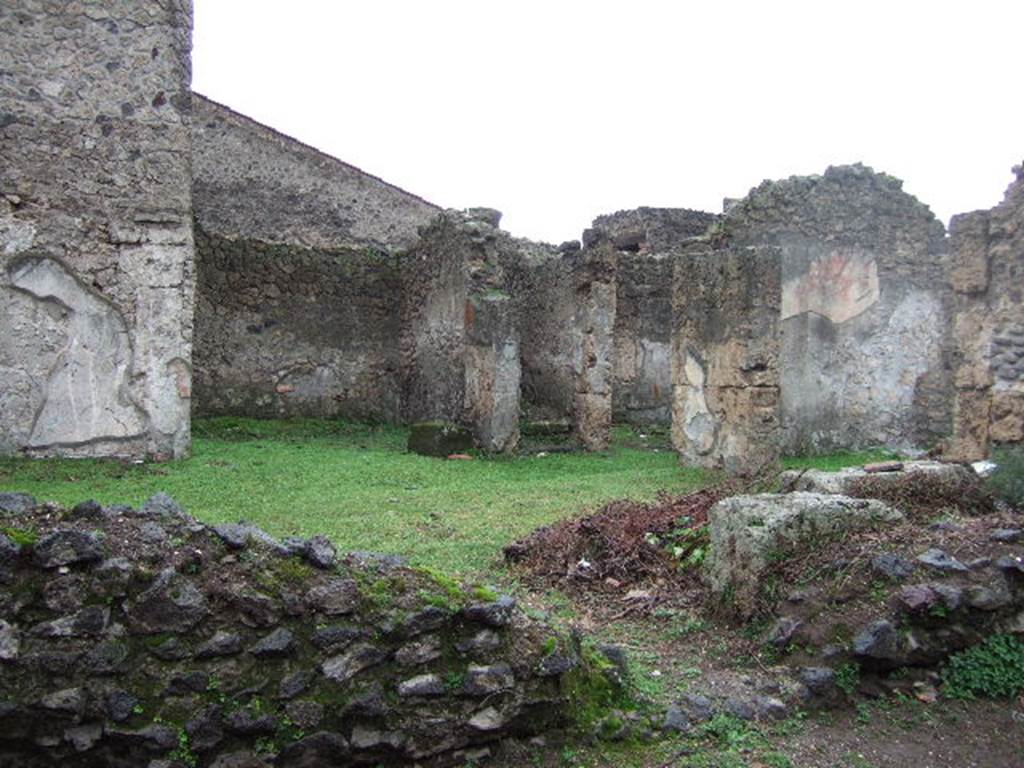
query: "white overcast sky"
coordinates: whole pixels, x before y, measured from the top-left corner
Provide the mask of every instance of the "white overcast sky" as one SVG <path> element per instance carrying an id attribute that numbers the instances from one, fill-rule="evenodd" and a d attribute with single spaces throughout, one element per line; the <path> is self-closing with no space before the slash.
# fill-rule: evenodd
<path id="1" fill-rule="evenodd" d="M 1024 159 L 1024 2 L 1017 0 L 942 2 L 847 0 L 729 2 L 421 0 L 195 0 L 193 84 L 196 91 L 444 207 L 490 206 L 504 211 L 503 227 L 517 235 L 556 242 L 577 237 L 597 214 L 644 205 L 720 210 L 723 197 L 739 197 L 764 179 L 822 172 L 828 165 L 859 161 L 898 177 L 945 222 L 956 212 L 991 207 L 1002 198 L 1012 167 Z"/>

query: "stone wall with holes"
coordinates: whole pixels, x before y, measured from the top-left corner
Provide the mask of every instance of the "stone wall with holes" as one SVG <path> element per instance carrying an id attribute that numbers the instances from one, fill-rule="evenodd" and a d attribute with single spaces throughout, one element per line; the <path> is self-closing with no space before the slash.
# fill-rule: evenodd
<path id="1" fill-rule="evenodd" d="M 122 0 L 85 4 L 50 4 L 13 0 L 0 6 L 0 157 L 0 453 L 144 456 L 181 456 L 189 447 L 193 279 L 190 178 L 190 87 L 191 2 Z"/>
<path id="2" fill-rule="evenodd" d="M 712 248 L 697 244 L 684 249 L 675 259 L 672 343 L 673 420 L 672 441 L 685 464 L 724 470 L 734 474 L 751 474 L 776 467 L 780 453 L 780 309 L 782 301 L 781 250 L 775 246 Z"/>
<path id="3" fill-rule="evenodd" d="M 464 587 L 406 566 L 399 557 L 339 554 L 326 538 L 276 540 L 252 525 L 228 524 L 207 527 L 185 513 L 172 499 L 160 493 L 137 509 L 86 502 L 68 510 L 40 504 L 22 494 L 0 495 L 0 765 L 44 766 L 246 765 L 438 765 L 480 760 L 502 737 L 535 735 L 567 723 L 573 677 L 600 673 L 587 667 L 575 642 L 528 618 L 512 600 L 479 586 Z"/>
<path id="4" fill-rule="evenodd" d="M 943 226 L 926 207 L 901 189 L 901 181 L 859 165 L 828 168 L 824 174 L 763 183 L 731 208 L 712 233 L 713 239 L 735 245 L 773 245 L 782 252 L 782 345 L 780 353 L 783 449 L 790 454 L 883 445 L 895 448 L 929 448 L 951 433 L 953 392 L 950 339 L 952 297 L 947 278 L 948 249 Z"/>
<path id="5" fill-rule="evenodd" d="M 401 392 L 398 355 L 400 291 L 398 257 L 370 248 L 316 249 L 244 239 L 233 239 L 207 233 L 197 223 L 195 231 L 197 270 L 194 395 L 195 413 L 200 416 L 239 415 L 268 418 L 309 417 L 398 422 Z"/>
<path id="6" fill-rule="evenodd" d="M 954 329 L 956 348 L 956 410 L 953 452 L 961 458 L 979 458 L 987 455 L 991 444 L 1024 441 L 1024 165 L 1014 169 L 1015 177 L 1001 204 L 992 209 L 955 216 L 951 222 L 952 283 L 956 293 L 956 311 Z"/>

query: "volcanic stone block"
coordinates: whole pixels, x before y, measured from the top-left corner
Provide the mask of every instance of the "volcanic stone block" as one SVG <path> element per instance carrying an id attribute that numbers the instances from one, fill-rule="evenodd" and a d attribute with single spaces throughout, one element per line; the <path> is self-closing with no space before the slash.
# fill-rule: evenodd
<path id="1" fill-rule="evenodd" d="M 676 262 L 674 280 L 672 365 L 673 383 L 673 443 L 685 463 L 744 475 L 777 465 L 780 451 L 779 419 L 780 251 L 774 247 L 708 250 L 681 253 Z"/>
<path id="2" fill-rule="evenodd" d="M 753 608 L 762 574 L 771 562 L 816 537 L 839 532 L 860 530 L 875 525 L 896 522 L 903 519 L 902 513 L 876 500 L 857 499 L 836 495 L 795 492 L 788 494 L 765 494 L 730 497 L 715 504 L 709 512 L 710 552 L 705 565 L 705 572 L 714 591 L 720 595 L 732 594 L 735 609 L 742 615 L 749 615 Z"/>

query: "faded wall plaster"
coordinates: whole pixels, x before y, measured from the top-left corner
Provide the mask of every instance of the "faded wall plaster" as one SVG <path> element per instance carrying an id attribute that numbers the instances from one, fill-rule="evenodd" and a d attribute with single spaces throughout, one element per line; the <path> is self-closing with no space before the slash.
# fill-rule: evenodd
<path id="1" fill-rule="evenodd" d="M 193 283 L 190 182 L 190 66 L 191 4 L 187 1 L 41 5 L 28 0 L 14 0 L 0 6 L 0 28 L 6 31 L 0 51 L 0 418 L 0 452 L 10 453 L 171 457 L 184 453 L 188 446 Z"/>
<path id="2" fill-rule="evenodd" d="M 947 248 L 943 228 L 927 208 L 902 190 L 900 181 L 859 165 L 829 168 L 822 176 L 800 177 L 760 185 L 729 210 L 714 236 L 737 245 L 773 244 L 781 248 L 783 270 L 781 376 L 783 451 L 792 454 L 881 446 L 903 449 L 932 447 L 950 434 L 952 426 L 951 316 L 952 295 L 947 282 Z"/>

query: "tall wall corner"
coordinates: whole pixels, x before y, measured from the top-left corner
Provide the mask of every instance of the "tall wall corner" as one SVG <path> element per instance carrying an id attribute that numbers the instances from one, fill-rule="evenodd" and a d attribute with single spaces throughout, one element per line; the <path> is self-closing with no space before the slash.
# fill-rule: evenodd
<path id="1" fill-rule="evenodd" d="M 781 250 L 775 246 L 725 248 L 721 250 L 694 249 L 681 252 L 675 259 L 673 285 L 672 370 L 672 439 L 682 461 L 689 465 L 725 470 L 731 474 L 748 475 L 778 467 L 780 452 L 780 424 Z"/>

